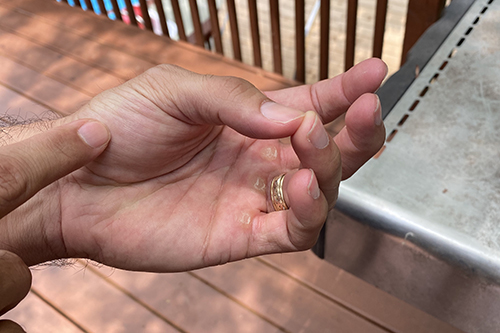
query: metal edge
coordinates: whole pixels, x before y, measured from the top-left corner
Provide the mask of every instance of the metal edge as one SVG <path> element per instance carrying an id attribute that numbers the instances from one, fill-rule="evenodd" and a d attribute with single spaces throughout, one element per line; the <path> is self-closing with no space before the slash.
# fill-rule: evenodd
<path id="1" fill-rule="evenodd" d="M 444 226 L 431 225 L 422 219 L 415 220 L 415 216 L 407 216 L 406 212 L 399 210 L 390 203 L 378 201 L 376 197 L 361 193 L 346 187 L 342 187 L 342 196 L 337 200 L 336 208 L 344 214 L 373 228 L 406 240 L 418 246 L 432 255 L 446 262 L 454 264 L 470 274 L 477 275 L 500 284 L 500 258 L 489 249 L 478 243 L 471 240 L 458 232 Z"/>
<path id="2" fill-rule="evenodd" d="M 421 71 L 426 65 L 448 36 L 476 0 L 453 0 L 449 6 L 445 8 L 443 16 L 428 29 L 426 31 L 409 51 L 407 56 L 407 60 L 403 66 L 393 75 L 387 80 L 377 92 L 381 102 L 383 119 L 387 116 L 415 79 L 417 75 L 417 71 Z"/>

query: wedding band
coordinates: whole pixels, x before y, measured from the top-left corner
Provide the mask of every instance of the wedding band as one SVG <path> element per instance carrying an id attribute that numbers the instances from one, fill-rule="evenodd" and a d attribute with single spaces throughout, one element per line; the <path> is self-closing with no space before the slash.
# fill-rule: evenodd
<path id="1" fill-rule="evenodd" d="M 285 210 L 289 209 L 289 208 L 285 201 L 283 191 L 283 182 L 285 175 L 285 173 L 284 173 L 277 176 L 272 180 L 270 188 L 270 195 L 274 210 L 277 211 Z"/>

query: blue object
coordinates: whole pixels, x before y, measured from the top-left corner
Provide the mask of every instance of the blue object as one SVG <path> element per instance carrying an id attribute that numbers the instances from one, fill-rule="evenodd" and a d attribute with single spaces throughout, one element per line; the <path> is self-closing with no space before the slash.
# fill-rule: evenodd
<path id="1" fill-rule="evenodd" d="M 109 0 L 104 0 L 105 8 L 108 14 L 109 18 L 114 20 L 117 18 L 116 17 L 113 11 L 113 7 L 111 1 Z M 84 0 L 68 0 L 68 2 L 71 6 L 75 6 L 76 1 L 79 1 L 81 5 L 82 9 L 87 10 L 89 10 L 88 9 Z M 97 0 L 91 0 L 92 5 L 95 13 L 97 14 L 101 14 Z M 125 4 L 124 0 L 117 0 L 118 5 L 120 9 L 121 10 L 126 8 L 126 4 Z M 131 1 L 132 5 L 136 5 L 139 4 L 139 0 L 133 0 Z M 59 2 L 62 0 L 58 0 Z"/>

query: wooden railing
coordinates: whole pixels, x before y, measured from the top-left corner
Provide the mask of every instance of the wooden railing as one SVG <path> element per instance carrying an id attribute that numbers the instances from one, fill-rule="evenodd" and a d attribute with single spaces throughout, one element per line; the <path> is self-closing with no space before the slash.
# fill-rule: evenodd
<path id="1" fill-rule="evenodd" d="M 188 0 L 193 31 L 191 35 L 186 34 L 185 23 L 182 17 L 180 0 L 135 0 L 135 9 L 131 0 L 109 0 L 107 9 L 103 0 L 60 0 L 75 6 L 87 8 L 103 15 L 113 14 L 116 20 L 125 20 L 129 24 L 153 31 L 153 24 L 150 16 L 151 8 L 154 4 L 160 26 L 156 32 L 170 37 L 165 11 L 165 2 L 170 4 L 176 24 L 178 39 L 203 47 L 212 48 L 214 52 L 225 54 L 222 41 L 220 24 L 216 0 L 205 0 L 208 7 L 209 17 L 205 22 L 201 22 L 197 0 Z M 445 5 L 445 0 L 408 0 L 408 7 L 404 42 L 402 46 L 402 62 L 404 62 L 407 52 L 425 30 L 439 18 Z M 301 83 L 306 81 L 305 0 L 295 0 L 295 74 L 293 78 Z M 261 0 L 269 2 L 273 67 L 273 72 L 283 74 L 283 59 L 281 41 L 280 10 L 285 6 L 293 6 L 292 0 L 282 0 L 280 5 L 279 0 Z M 323 79 L 329 76 L 330 35 L 331 31 L 330 0 L 318 0 L 320 4 L 320 31 L 318 79 Z M 344 71 L 355 65 L 355 57 L 358 8 L 358 0 L 347 0 L 347 5 L 344 56 Z M 388 0 L 376 0 L 375 21 L 373 32 L 372 53 L 373 57 L 381 57 L 384 45 L 384 39 L 388 6 Z M 256 0 L 239 0 L 248 2 L 248 8 L 252 46 L 253 66 L 262 67 L 261 34 Z M 231 35 L 232 57 L 237 60 L 242 61 L 240 30 L 235 0 L 226 0 L 229 25 Z M 123 12 L 137 14 L 124 17 Z M 120 11 L 119 2 L 126 5 Z M 139 11 L 141 20 L 135 18 Z"/>

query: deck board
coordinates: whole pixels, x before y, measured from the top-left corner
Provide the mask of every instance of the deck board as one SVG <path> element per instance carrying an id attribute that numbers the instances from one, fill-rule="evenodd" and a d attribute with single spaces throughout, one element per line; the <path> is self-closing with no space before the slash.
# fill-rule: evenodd
<path id="1" fill-rule="evenodd" d="M 29 333 L 45 333 L 49 332 L 68 333 L 80 333 L 85 332 L 66 318 L 53 308 L 47 305 L 46 303 L 33 293 L 29 293 L 25 300 L 19 304 L 16 308 L 9 312 L 2 318 L 12 320 L 18 323 Z"/>
<path id="2" fill-rule="evenodd" d="M 109 267 L 99 269 L 104 279 L 122 288 L 149 307 L 154 309 L 165 318 L 169 318 L 187 332 L 206 332 L 208 327 L 214 332 L 226 333 L 238 332 L 247 333 L 260 332 L 283 332 L 279 328 L 263 319 L 247 308 L 229 299 L 224 295 L 201 281 L 189 273 L 161 274 L 133 272 L 118 270 L 111 271 Z"/>
<path id="3" fill-rule="evenodd" d="M 58 309 L 87 331 L 92 332 L 148 332 L 169 333 L 180 332 L 176 328 L 130 298 L 125 294 L 112 286 L 99 276 L 78 262 L 74 265 L 62 268 L 56 267 L 43 267 L 33 271 L 33 288 L 41 295 L 48 300 Z"/>
<path id="4" fill-rule="evenodd" d="M 23 38 L 10 33 L 4 30 L 0 26 L 0 54 L 16 61 L 44 75 L 55 79 L 89 96 L 93 96 L 105 90 L 121 84 L 125 81 L 94 67 L 78 61 L 48 48 L 34 43 Z M 4 18 L 0 10 L 0 22 Z"/>
<path id="5" fill-rule="evenodd" d="M 438 320 L 400 300 L 354 277 L 348 273 L 332 265 L 327 264 L 309 251 L 299 253 L 270 255 L 258 259 L 270 265 L 284 274 L 296 279 L 310 288 L 356 313 L 360 316 L 392 331 L 397 332 L 414 333 L 439 332 L 444 333 L 461 332 L 448 324 Z"/>
<path id="6" fill-rule="evenodd" d="M 90 265 L 82 268 L 81 261 L 75 267 L 34 269 L 33 291 L 22 305 L 8 315 L 17 320 L 31 332 L 310 332 L 456 332 L 450 326 L 371 286 L 349 274 L 317 258 L 310 251 L 301 253 L 269 256 L 186 273 L 164 274 L 128 272 Z M 33 114 L 40 116 L 49 109 L 65 114 L 75 111 L 94 95 L 142 72 L 158 63 L 173 63 L 197 72 L 237 76 L 247 79 L 261 89 L 273 89 L 295 85 L 293 81 L 222 57 L 184 43 L 176 43 L 144 31 L 48 0 L 0 0 L 0 112 L 24 118 Z"/>
<path id="7" fill-rule="evenodd" d="M 19 93 L 60 114 L 68 114 L 78 109 L 91 99 L 91 97 L 80 92 L 52 78 L 46 76 L 34 70 L 20 64 L 6 57 L 0 55 L 0 62 L 3 66 L 0 66 L 0 83 L 10 89 Z"/>
<path id="8" fill-rule="evenodd" d="M 285 275 L 280 274 L 257 260 L 245 260 L 219 267 L 202 269 L 193 273 L 211 285 L 250 307 L 276 325 L 283 328 L 288 332 L 330 332 L 332 328 L 339 328 L 340 332 L 387 332 L 389 331 L 368 321 L 342 306 L 314 292 Z"/>

